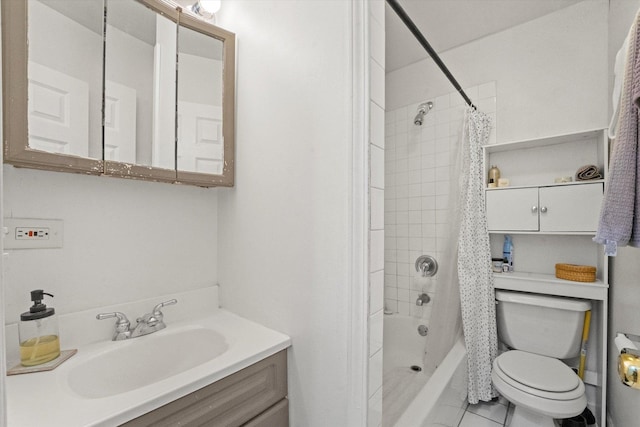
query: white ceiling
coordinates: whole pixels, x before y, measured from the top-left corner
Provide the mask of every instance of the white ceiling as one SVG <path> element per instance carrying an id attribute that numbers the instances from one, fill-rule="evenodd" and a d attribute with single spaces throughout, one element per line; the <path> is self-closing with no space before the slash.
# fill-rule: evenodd
<path id="1" fill-rule="evenodd" d="M 579 2 L 583 0 L 398 0 L 401 5 L 434 49 L 439 53 L 526 22 Z M 428 57 L 427 53 L 387 3 L 386 8 L 386 72 L 393 71 Z"/>

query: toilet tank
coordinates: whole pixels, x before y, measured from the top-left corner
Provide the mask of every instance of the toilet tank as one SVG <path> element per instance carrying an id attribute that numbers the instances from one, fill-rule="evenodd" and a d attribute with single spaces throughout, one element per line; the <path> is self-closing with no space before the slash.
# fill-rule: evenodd
<path id="1" fill-rule="evenodd" d="M 584 321 L 585 312 L 591 309 L 590 301 L 553 296 L 496 290 L 495 294 L 497 305 L 496 313 L 499 339 L 511 348 L 530 352 L 560 359 L 572 358 L 579 355 Z"/>

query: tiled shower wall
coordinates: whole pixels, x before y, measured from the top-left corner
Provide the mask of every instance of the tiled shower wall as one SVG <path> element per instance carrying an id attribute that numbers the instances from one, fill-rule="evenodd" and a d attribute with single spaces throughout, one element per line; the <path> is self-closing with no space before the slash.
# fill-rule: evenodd
<path id="1" fill-rule="evenodd" d="M 368 329 L 369 337 L 368 408 L 367 423 L 368 427 L 380 427 L 382 420 L 382 386 L 383 332 L 384 230 L 384 141 L 385 73 L 385 2 L 380 0 L 369 1 L 369 35 L 370 55 L 369 59 L 370 81 L 369 124 L 370 180 L 369 184 L 370 206 L 369 238 L 370 242 L 369 285 L 369 314 Z"/>
<path id="2" fill-rule="evenodd" d="M 461 136 L 466 105 L 459 93 L 453 92 L 446 95 L 424 100 L 433 102 L 433 109 L 424 117 L 423 126 L 414 125 L 414 118 L 419 104 L 410 105 L 385 113 L 385 205 L 384 224 L 385 233 L 384 278 L 385 310 L 423 318 L 428 323 L 433 301 L 425 306 L 417 306 L 416 301 L 420 293 L 426 292 L 433 298 L 441 276 L 440 272 L 432 279 L 421 278 L 415 269 L 415 261 L 421 254 L 435 256 L 442 271 L 449 259 L 444 250 L 449 238 L 449 213 L 450 171 L 455 153 L 453 148 Z M 480 111 L 490 114 L 493 126 L 489 143 L 496 143 L 496 82 L 491 82 L 464 90 Z"/>

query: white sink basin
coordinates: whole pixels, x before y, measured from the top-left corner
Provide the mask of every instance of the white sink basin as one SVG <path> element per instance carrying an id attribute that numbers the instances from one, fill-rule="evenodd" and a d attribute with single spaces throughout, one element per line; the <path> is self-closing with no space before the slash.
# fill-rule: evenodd
<path id="1" fill-rule="evenodd" d="M 219 307 L 216 285 L 152 298 L 61 315 L 58 319 L 61 333 L 63 349 L 77 349 L 77 353 L 54 370 L 24 375 L 12 375 L 5 378 L 6 413 L 1 413 L 0 418 L 6 417 L 8 426 L 89 427 L 108 427 L 120 425 L 214 383 L 290 346 L 291 342 L 289 337 L 248 320 Z M 117 342 L 111 341 L 114 324 L 95 319 L 97 312 L 145 313 L 160 301 L 166 301 L 175 298 L 180 302 L 171 308 L 166 329 L 144 336 Z M 18 342 L 18 326 L 14 324 L 7 327 L 13 337 L 12 342 Z M 17 364 L 19 355 L 16 348 L 11 362 Z"/>
<path id="2" fill-rule="evenodd" d="M 185 327 L 173 330 L 167 329 L 141 337 L 111 343 L 102 351 L 85 359 L 71 369 L 67 378 L 69 387 L 80 396 L 87 398 L 102 398 L 134 390 L 157 382 L 185 371 L 212 360 L 227 350 L 228 345 L 224 337 L 216 331 L 202 327 Z"/>

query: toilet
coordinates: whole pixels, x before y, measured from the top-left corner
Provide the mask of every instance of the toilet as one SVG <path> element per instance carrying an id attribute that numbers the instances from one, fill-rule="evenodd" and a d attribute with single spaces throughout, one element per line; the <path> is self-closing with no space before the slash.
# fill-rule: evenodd
<path id="1" fill-rule="evenodd" d="M 586 406 L 585 386 L 577 374 L 560 360 L 579 356 L 585 312 L 591 309 L 590 301 L 544 295 L 496 290 L 498 339 L 510 349 L 493 360 L 492 382 L 501 395 L 516 406 L 509 427 L 555 427 L 553 419 L 569 418 L 581 414 Z"/>

